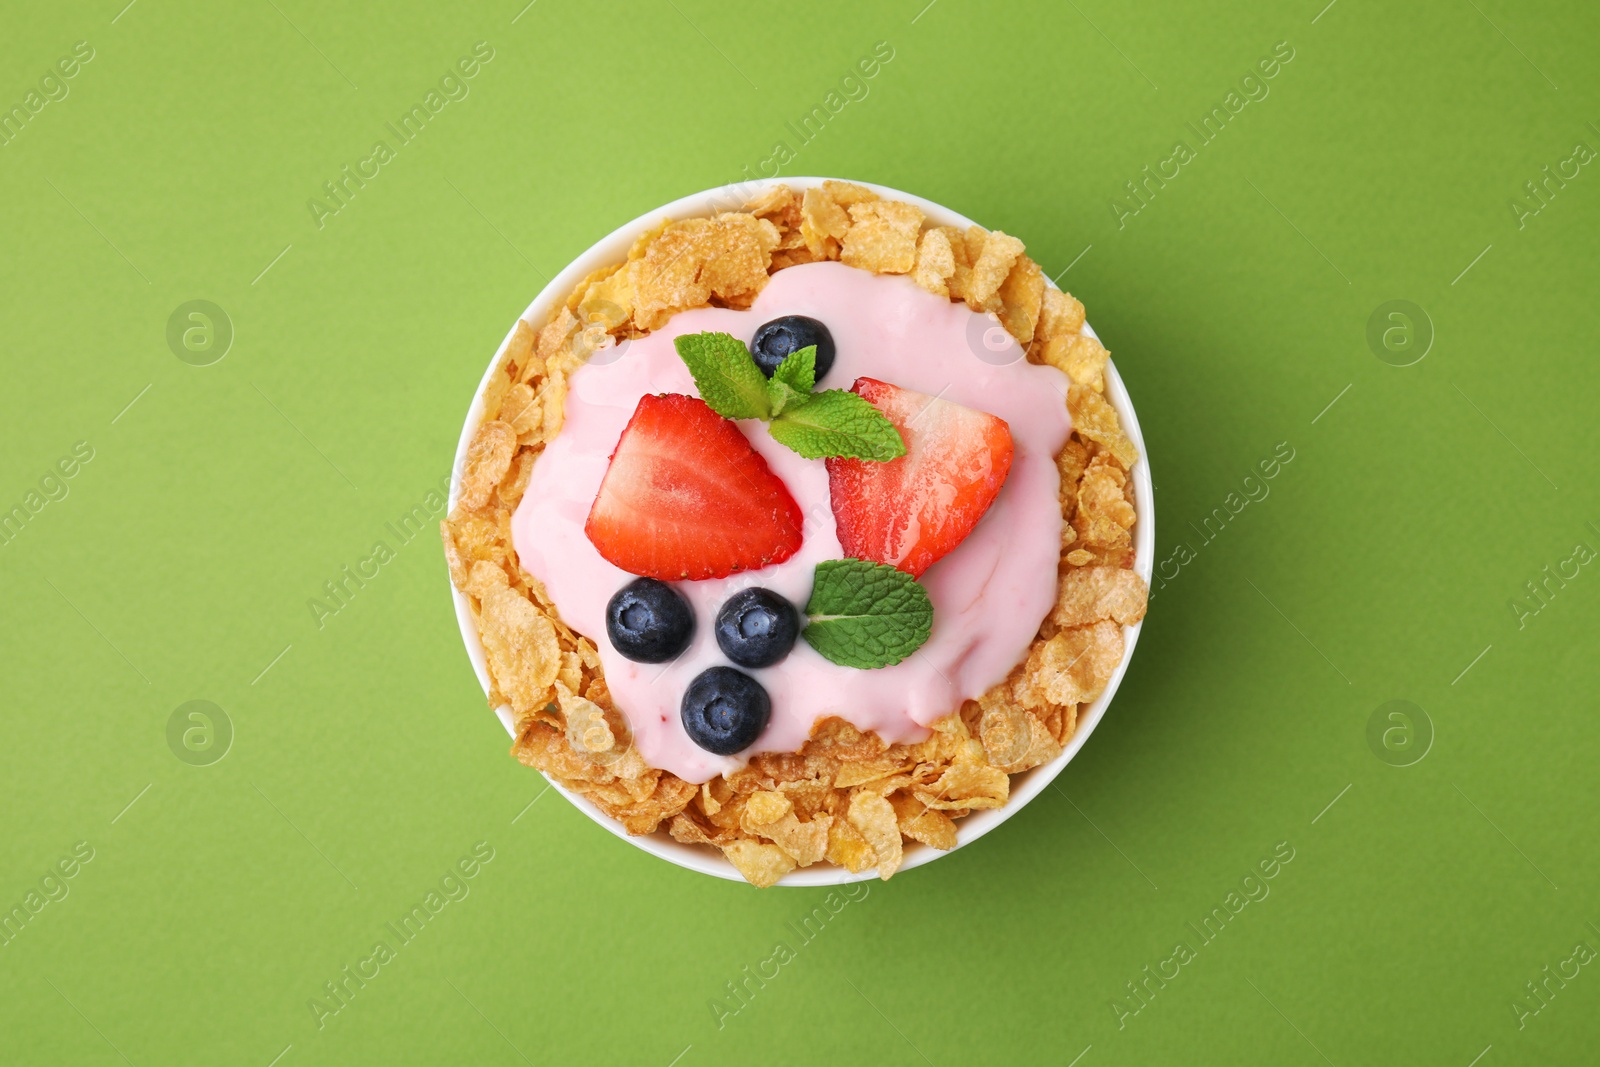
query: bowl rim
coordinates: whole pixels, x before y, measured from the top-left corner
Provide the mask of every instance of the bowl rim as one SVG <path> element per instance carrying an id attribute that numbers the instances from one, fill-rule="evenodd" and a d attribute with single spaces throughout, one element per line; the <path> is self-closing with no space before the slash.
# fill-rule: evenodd
<path id="1" fill-rule="evenodd" d="M 556 302 L 565 300 L 575 286 L 593 270 L 623 260 L 637 237 L 664 219 L 677 220 L 736 209 L 776 185 L 805 190 L 836 179 L 808 176 L 733 183 L 690 194 L 636 217 L 594 243 L 546 283 L 518 318 L 538 330 Z M 957 843 L 950 853 L 974 842 L 1006 821 L 1047 787 L 1084 746 L 1109 707 L 1129 666 L 1144 620 L 1124 628 L 1125 653 L 1102 694 L 1079 714 L 1074 734 L 1057 758 L 1013 776 L 1008 801 L 999 808 L 975 811 L 957 822 Z M 1149 584 L 1153 574 L 1154 540 L 1153 486 L 1146 447 L 1132 402 L 1113 361 L 1106 365 L 1106 394 L 1140 456 L 1132 470 L 1136 519 L 1133 534 L 1136 572 Z M 744 878 L 719 851 L 675 841 L 663 830 L 635 837 L 583 796 L 567 790 L 546 774 L 548 785 L 608 832 L 654 856 L 695 872 L 744 884 Z M 485 388 L 502 359 L 516 329 L 515 319 L 492 357 L 473 394 L 452 463 L 447 515 L 457 504 L 467 449 L 483 415 Z M 490 689 L 486 658 L 466 594 L 454 586 L 446 575 L 459 628 L 474 672 L 486 696 Z M 856 873 L 830 864 L 822 863 L 788 872 L 776 885 L 812 887 L 844 885 L 878 878 L 875 868 Z M 927 199 L 886 186 L 855 181 L 880 196 L 914 204 L 935 224 L 967 228 L 977 224 L 965 216 Z M 948 853 L 920 843 L 910 843 L 897 873 L 926 865 Z M 493 710 L 514 740 L 517 726 L 509 704 Z M 1057 289 L 1055 281 L 1046 274 L 1046 284 Z M 1098 337 L 1086 321 L 1083 330 Z"/>

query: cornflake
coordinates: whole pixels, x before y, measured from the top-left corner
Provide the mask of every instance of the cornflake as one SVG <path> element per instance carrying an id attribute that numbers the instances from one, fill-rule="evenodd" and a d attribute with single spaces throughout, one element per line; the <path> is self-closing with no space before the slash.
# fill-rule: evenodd
<path id="1" fill-rule="evenodd" d="M 973 258 L 972 275 L 966 294 L 966 303 L 975 310 L 999 310 L 998 291 L 1025 247 L 1021 241 L 1000 231 L 992 231 L 984 237 L 980 252 Z M 968 253 L 971 258 L 973 249 L 969 233 Z"/>
<path id="2" fill-rule="evenodd" d="M 471 509 L 482 507 L 487 502 L 489 494 L 504 476 L 510 465 L 516 445 L 516 433 L 509 425 L 496 419 L 481 424 L 469 447 L 461 480 L 460 501 L 464 507 Z"/>
<path id="3" fill-rule="evenodd" d="M 1069 387 L 1068 404 L 1075 432 L 1103 446 L 1113 454 L 1125 469 L 1131 468 L 1138 458 L 1137 449 L 1123 432 L 1115 410 L 1103 396 L 1087 386 L 1075 384 Z"/>
<path id="4" fill-rule="evenodd" d="M 1041 353 L 1041 361 L 1066 373 L 1074 384 L 1087 387 L 1098 393 L 1104 392 L 1104 370 L 1109 358 L 1109 353 L 1096 338 L 1085 334 L 1057 334 L 1046 342 Z"/>
<path id="5" fill-rule="evenodd" d="M 950 296 L 948 280 L 954 275 L 956 263 L 954 253 L 949 237 L 944 231 L 936 228 L 927 230 L 922 236 L 917 253 L 913 271 L 913 280 L 921 287 L 937 296 Z"/>
<path id="6" fill-rule="evenodd" d="M 1132 625 L 1143 619 L 1148 597 L 1148 587 L 1139 575 L 1131 570 L 1104 566 L 1080 568 L 1070 571 L 1061 579 L 1057 602 L 1050 616 L 1051 622 L 1061 627 L 1074 627 L 1109 619 L 1121 625 Z"/>
<path id="7" fill-rule="evenodd" d="M 1070 294 L 1047 286 L 1043 295 L 1037 334 L 1040 338 L 1049 339 L 1059 336 L 1077 334 L 1085 323 L 1083 304 Z"/>
<path id="8" fill-rule="evenodd" d="M 888 201 L 873 200 L 853 204 L 849 209 L 852 224 L 843 239 L 840 261 L 847 265 L 879 273 L 908 273 L 915 263 L 919 229 L 923 219 L 922 212 L 912 205 Z"/>
<path id="9" fill-rule="evenodd" d="M 1036 646 L 1026 662 L 1024 675 L 1016 690 L 1017 696 L 1026 706 L 1037 708 L 1046 706 L 1088 703 L 1099 697 L 1121 660 L 1124 646 L 1121 627 L 1113 622 L 1103 621 L 1087 626 L 1064 630 L 1043 644 Z"/>
<path id="10" fill-rule="evenodd" d="M 851 800 L 848 815 L 848 821 L 872 849 L 880 878 L 887 881 L 898 868 L 903 856 L 902 839 L 894 807 L 881 796 L 858 791 Z"/>
<path id="11" fill-rule="evenodd" d="M 746 880 L 759 888 L 770 887 L 796 866 L 795 859 L 775 844 L 763 843 L 753 839 L 743 838 L 722 846 L 724 854 Z"/>
<path id="12" fill-rule="evenodd" d="M 641 329 L 656 329 L 677 312 L 760 292 L 768 276 L 771 254 L 780 239 L 774 223 L 745 213 L 729 212 L 710 219 L 690 219 L 670 224 L 639 258 L 629 265 L 634 301 L 634 320 Z"/>
<path id="13" fill-rule="evenodd" d="M 560 665 L 560 651 L 552 623 L 526 599 L 504 584 L 498 584 L 484 592 L 480 617 L 480 625 L 487 655 L 502 690 L 510 700 L 514 711 L 521 713 L 547 702 Z"/>
<path id="14" fill-rule="evenodd" d="M 818 259 L 838 259 L 840 241 L 849 230 L 851 222 L 847 211 L 819 187 L 805 190 L 802 202 L 800 232 L 810 253 Z"/>
<path id="15" fill-rule="evenodd" d="M 1136 520 L 1136 512 L 1124 493 L 1126 475 L 1110 454 L 1103 453 L 1092 458 L 1079 483 L 1076 508 L 1072 521 L 1073 526 L 1086 548 L 1119 548 L 1131 543 L 1129 530 Z"/>
<path id="16" fill-rule="evenodd" d="M 1024 255 L 1019 255 L 999 290 L 1002 306 L 999 313 L 1001 322 L 1024 349 L 1032 341 L 1040 317 L 1045 287 L 1042 272 L 1034 262 Z"/>

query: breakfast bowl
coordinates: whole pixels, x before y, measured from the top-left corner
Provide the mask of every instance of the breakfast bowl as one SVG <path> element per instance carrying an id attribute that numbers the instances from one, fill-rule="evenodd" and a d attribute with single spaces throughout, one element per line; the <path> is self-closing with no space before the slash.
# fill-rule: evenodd
<path id="1" fill-rule="evenodd" d="M 924 657 L 921 649 L 900 653 L 906 662 L 927 662 L 916 677 L 928 683 L 928 692 L 940 692 L 940 679 L 961 690 L 956 701 L 974 725 L 982 714 L 985 729 L 980 739 L 958 723 L 952 728 L 965 739 L 965 754 L 956 758 L 973 760 L 982 764 L 985 758 L 994 763 L 990 776 L 1007 766 L 1027 765 L 1024 769 L 1002 775 L 1009 783 L 1002 791 L 1001 797 L 974 797 L 968 806 L 961 798 L 942 803 L 928 792 L 929 782 L 909 784 L 904 791 L 892 795 L 900 805 L 901 828 L 905 826 L 907 804 L 919 812 L 916 818 L 938 823 L 934 831 L 939 848 L 924 841 L 915 831 L 896 832 L 894 864 L 882 863 L 888 873 L 875 869 L 875 865 L 852 871 L 848 866 L 827 862 L 786 863 L 753 878 L 748 864 L 737 865 L 728 858 L 736 853 L 703 843 L 690 843 L 682 839 L 693 834 L 669 833 L 664 821 L 659 825 L 632 823 L 617 814 L 616 801 L 610 813 L 579 788 L 574 788 L 574 779 L 546 772 L 550 785 L 604 829 L 653 855 L 691 870 L 729 880 L 748 880 L 764 885 L 834 886 L 872 878 L 924 865 L 951 850 L 966 846 L 982 837 L 1039 794 L 1079 752 L 1108 708 L 1127 669 L 1142 623 L 1147 588 L 1151 575 L 1154 554 L 1153 490 L 1137 416 L 1119 374 L 1103 349 L 1096 334 L 1083 318 L 1081 305 L 1055 288 L 1055 284 L 1021 255 L 1021 243 L 997 232 L 992 235 L 959 213 L 908 193 L 866 183 L 846 183 L 824 178 L 787 178 L 757 183 L 742 183 L 734 187 L 721 187 L 687 196 L 638 217 L 597 242 L 553 278 L 512 325 L 481 378 L 464 422 L 452 469 L 449 503 L 453 520 L 465 504 L 479 504 L 499 490 L 488 488 L 481 476 L 483 456 L 490 451 L 483 442 L 486 406 L 495 405 L 494 420 L 504 419 L 499 406 L 506 401 L 507 368 L 510 367 L 510 376 L 516 378 L 518 361 L 539 357 L 523 353 L 532 352 L 533 337 L 558 319 L 571 320 L 570 311 L 579 310 L 591 321 L 579 321 L 572 327 L 567 345 L 577 344 L 580 337 L 599 338 L 588 342 L 573 373 L 587 375 L 587 391 L 592 395 L 604 371 L 613 386 L 648 392 L 654 386 L 628 381 L 635 371 L 627 361 L 630 344 L 644 347 L 641 339 L 659 333 L 664 337 L 675 327 L 668 320 L 676 320 L 678 315 L 703 317 L 694 321 L 701 322 L 709 310 L 716 323 L 732 322 L 733 316 L 746 309 L 763 310 L 760 286 L 753 294 L 737 294 L 728 299 L 719 299 L 703 311 L 656 311 L 654 320 L 641 317 L 636 320 L 647 322 L 645 330 L 631 327 L 619 331 L 615 312 L 617 307 L 607 299 L 606 277 L 627 277 L 627 271 L 606 275 L 607 268 L 644 258 L 646 245 L 685 220 L 728 218 L 726 213 L 739 212 L 743 205 L 766 204 L 774 214 L 783 210 L 792 222 L 803 203 L 810 212 L 814 203 L 861 228 L 853 250 L 848 234 L 843 238 L 843 252 L 840 252 L 840 240 L 830 240 L 813 215 L 804 215 L 804 223 L 791 227 L 791 238 L 786 241 L 796 249 L 791 254 L 798 264 L 783 270 L 774 265 L 769 268 L 772 279 L 801 277 L 788 272 L 804 271 L 813 261 L 820 263 L 824 255 L 806 252 L 798 237 L 803 225 L 809 227 L 804 236 L 812 248 L 825 247 L 831 258 L 843 255 L 845 268 L 814 269 L 806 278 L 816 277 L 825 292 L 828 278 L 854 266 L 849 262 L 854 253 L 857 264 L 867 261 L 862 256 L 898 255 L 892 248 L 887 253 L 880 246 L 892 246 L 895 235 L 886 229 L 874 232 L 888 235 L 870 240 L 862 236 L 889 216 L 887 210 L 860 209 L 860 205 L 874 202 L 898 205 L 898 214 L 885 225 L 892 225 L 894 218 L 915 216 L 912 243 L 937 245 L 936 251 L 943 252 L 956 247 L 955 258 L 979 273 L 986 266 L 994 266 L 993 245 L 1001 245 L 1000 255 L 1005 255 L 1006 248 L 1000 241 L 1015 242 L 1010 257 L 1000 261 L 1009 287 L 1012 279 L 1025 274 L 1015 291 L 1027 291 L 1033 295 L 1017 297 L 1020 305 L 1003 301 L 993 293 L 987 294 L 987 304 L 969 299 L 967 305 L 951 304 L 945 319 L 956 325 L 945 327 L 947 330 L 961 329 L 968 359 L 985 375 L 996 373 L 995 368 L 1017 367 L 1006 373 L 1021 374 L 1024 370 L 1035 376 L 1029 380 L 1031 392 L 1044 392 L 1033 384 L 1045 380 L 1044 371 L 1061 396 L 1062 408 L 1080 404 L 1074 408 L 1077 417 L 1066 424 L 1071 430 L 1094 436 L 1084 441 L 1085 453 L 1100 457 L 1090 465 L 1114 467 L 1114 484 L 1121 487 L 1111 504 L 1125 513 L 1117 520 L 1120 528 L 1110 527 L 1116 547 L 1105 547 L 1113 542 L 1086 541 L 1075 534 L 1072 522 L 1058 519 L 1064 544 L 1060 546 L 1061 563 L 1062 601 L 1053 609 L 1049 607 L 1033 643 L 1020 650 L 1027 662 L 1008 660 L 1015 665 L 1012 676 L 1024 671 L 1025 666 L 1034 672 L 1010 683 L 1016 691 L 1030 694 L 1065 692 L 1074 697 L 1090 695 L 1090 690 L 1057 682 L 1081 659 L 1098 660 L 1091 698 L 1071 702 L 1071 720 L 1061 725 L 1059 716 L 1050 720 L 1055 737 L 1038 737 L 1040 720 L 1044 715 L 1045 697 L 1033 696 L 1030 713 L 1012 709 L 1008 703 L 986 698 L 979 702 L 979 693 L 963 688 L 967 676 L 957 671 L 967 669 L 965 659 L 970 651 L 965 645 L 953 658 L 935 659 L 932 653 Z M 452 597 L 465 648 L 484 694 L 490 695 L 495 712 L 516 743 L 530 722 L 530 714 L 537 716 L 539 709 L 530 707 L 527 695 L 519 696 L 524 706 L 519 713 L 510 700 L 494 698 L 503 695 L 492 670 L 493 656 L 485 644 L 486 609 L 482 587 L 473 587 L 480 565 L 471 559 L 472 549 L 461 547 L 468 539 L 459 534 L 454 537 L 448 522 L 444 529 L 447 556 L 451 564 Z M 692 801 L 701 807 L 696 811 L 713 810 L 721 806 L 712 796 L 711 780 L 724 782 L 733 774 L 736 763 L 731 757 L 710 757 L 681 742 L 681 731 L 674 716 L 661 715 L 659 725 L 654 721 L 654 717 L 639 714 L 636 707 L 622 716 L 630 720 L 631 729 L 620 732 L 597 721 L 594 723 L 615 757 L 624 743 L 613 737 L 625 735 L 630 759 L 637 748 L 651 752 L 663 760 L 659 767 L 671 761 L 662 757 L 680 760 L 667 770 L 683 771 L 687 778 L 680 792 L 687 789 L 688 784 L 707 783 L 699 788 L 703 795 Z M 606 637 L 603 624 L 596 623 L 597 610 L 588 611 L 585 626 L 577 624 L 583 612 L 573 611 L 573 617 L 562 622 L 567 610 L 557 611 L 546 595 L 546 582 L 554 596 L 554 604 L 562 604 L 562 585 L 571 589 L 569 557 L 553 551 L 547 558 L 541 553 L 537 567 L 531 562 L 530 569 L 541 571 L 542 581 L 528 580 L 539 591 L 530 597 L 534 608 L 549 612 L 555 621 L 537 621 L 538 633 L 564 634 L 568 639 L 593 642 L 581 649 L 584 663 L 595 660 L 594 644 L 602 644 Z M 620 694 L 629 693 L 636 701 L 644 698 L 655 699 L 655 690 L 661 690 L 660 702 L 671 700 L 677 692 L 677 677 L 691 667 L 676 668 L 674 665 L 690 655 L 686 652 L 630 684 L 619 674 L 614 678 L 616 684 L 609 693 L 602 684 L 600 692 L 617 697 L 616 704 L 621 705 Z M 992 546 L 1009 544 L 1012 538 L 1036 544 L 1039 540 L 1039 530 L 1025 531 L 1014 520 L 1020 518 L 1016 508 L 1008 510 L 995 503 L 993 514 L 986 514 L 980 509 L 973 521 L 981 533 L 967 532 L 975 541 L 981 536 Z M 1011 716 L 1013 726 L 1020 722 L 1024 748 L 1031 722 L 1037 743 L 1032 751 L 1049 755 L 1045 758 L 1035 754 L 1034 761 L 996 757 L 992 735 L 999 736 L 1001 729 L 988 730 L 991 715 Z M 552 486 L 560 486 L 548 478 L 541 479 L 537 461 L 544 453 L 530 448 L 525 461 L 517 460 L 530 469 L 521 472 L 516 494 L 528 493 L 529 508 L 543 506 L 532 497 L 537 492 L 548 496 Z M 1051 314 L 1050 308 L 1075 308 L 1075 321 L 1071 325 L 1072 345 L 1050 348 L 1045 339 L 1045 318 Z M 825 548 L 834 551 L 835 542 L 832 539 L 839 507 L 837 488 L 834 490 L 834 515 L 828 515 L 825 488 L 821 504 L 813 500 L 814 506 L 807 511 L 804 521 L 808 539 L 825 524 L 828 538 Z M 1113 629 L 1115 642 L 1092 649 L 1087 645 L 1068 661 L 1067 653 L 1078 647 L 1067 640 L 1074 632 L 1067 629 L 1067 622 L 1082 625 L 1084 633 L 1091 632 L 1087 620 L 1093 618 L 1093 633 L 1103 638 Z M 926 248 L 917 251 L 916 280 L 925 290 L 944 286 L 946 278 L 953 294 L 958 278 L 945 268 L 942 275 L 931 275 L 924 268 Z M 565 380 L 554 401 L 545 401 L 556 408 L 555 429 L 550 445 L 561 439 L 561 412 L 571 405 L 584 403 L 578 380 L 571 387 L 576 391 L 569 397 Z M 562 690 L 562 711 L 582 705 L 586 713 L 598 716 L 600 708 L 589 700 L 577 698 L 577 680 Z M 773 831 L 770 838 L 762 837 L 758 824 L 751 840 L 759 843 L 743 847 L 742 856 L 765 849 L 764 855 L 783 852 L 769 841 L 786 840 Z M 501 585 L 490 593 L 497 605 L 509 604 L 524 615 L 531 609 L 523 609 L 504 590 L 505 579 L 499 572 L 488 571 L 491 580 Z M 576 678 L 572 672 L 582 669 L 590 687 L 585 692 L 594 695 L 594 682 L 588 669 L 578 662 L 578 657 L 571 651 L 565 653 L 563 677 Z M 789 738 L 772 752 L 793 752 L 805 735 L 801 734 L 798 739 L 793 734 L 793 721 L 784 736 L 775 724 L 770 735 Z M 910 393 L 926 404 L 923 410 L 932 410 L 947 390 L 930 385 L 921 393 Z M 870 267 L 876 284 L 893 274 L 907 275 L 909 259 L 885 270 L 879 265 Z M 898 566 L 901 571 L 919 573 L 930 564 L 884 559 L 877 566 Z M 524 517 L 522 509 L 510 523 L 509 528 L 522 531 L 522 536 L 529 538 L 534 516 Z M 620 423 L 607 423 L 604 426 L 605 451 L 609 452 L 614 441 L 618 452 L 622 451 L 616 433 Z M 783 689 L 784 679 L 764 674 L 781 697 L 795 694 L 793 687 Z M 508 473 L 506 463 L 494 468 L 493 481 L 518 480 L 518 475 Z M 575 746 L 586 744 L 578 735 L 582 728 L 567 720 L 567 734 L 573 736 Z M 1068 585 L 1074 585 L 1080 598 L 1070 607 L 1064 607 L 1069 595 L 1065 591 Z M 601 552 L 607 562 L 594 564 L 593 574 L 610 567 L 615 555 Z M 1019 440 L 1024 440 L 1029 428 L 1023 420 L 1013 419 Z M 530 421 L 537 427 L 539 415 L 519 415 L 516 425 L 525 427 Z M 764 795 L 787 805 L 770 781 Z M 803 642 L 796 642 L 797 654 L 815 658 L 815 654 Z M 903 724 L 911 732 L 904 735 L 913 740 L 917 727 L 928 727 L 930 722 Z M 772 251 L 764 237 L 761 249 L 775 261 L 784 250 Z M 1021 475 L 1013 473 L 1011 498 L 1025 491 L 1016 484 Z M 503 555 L 516 574 L 518 558 L 515 552 Z M 1003 466 L 993 489 L 995 495 L 1007 478 Z M 1091 600 L 1101 616 L 1081 615 Z M 860 367 L 841 355 L 841 371 Z M 793 829 L 796 818 L 787 808 L 782 817 Z M 835 323 L 847 341 L 850 335 L 847 322 Z M 928 299 L 925 294 L 907 298 L 915 308 L 922 309 L 915 301 Z M 830 478 L 836 478 L 835 459 L 828 459 Z M 624 565 L 623 570 L 636 574 L 648 573 L 646 570 Z M 856 392 L 861 393 L 863 382 L 872 382 L 872 378 L 857 378 Z M 581 417 L 577 429 L 568 429 L 570 437 L 583 433 Z M 762 219 L 763 231 L 782 232 Z M 863 729 L 876 729 L 880 719 L 874 719 L 869 715 L 866 720 L 872 725 Z M 1010 462 L 1011 437 L 1006 438 L 1006 462 Z M 551 512 L 535 517 L 547 527 Z M 1037 464 L 1026 469 L 1020 461 L 1017 469 L 1039 473 Z M 703 655 L 690 666 L 696 669 L 708 661 Z M 586 487 L 583 500 L 592 499 L 593 486 Z M 708 637 L 699 642 L 716 655 Z M 943 234 L 930 242 L 922 240 L 928 233 Z M 920 807 L 908 798 L 915 792 L 924 806 Z M 543 440 L 533 433 L 539 449 L 547 447 Z M 1069 466 L 1057 457 L 1057 466 L 1064 472 Z M 574 605 L 573 594 L 566 592 L 566 605 Z M 673 268 L 672 257 L 667 257 L 663 270 Z M 1101 603 L 1114 602 L 1118 606 L 1102 610 Z M 1074 470 L 1076 476 L 1084 476 L 1081 462 Z M 895 279 L 890 283 L 909 289 L 905 282 Z M 912 430 L 902 425 L 902 432 L 909 440 Z M 1108 583 L 1116 586 L 1116 595 L 1107 593 Z M 836 823 L 844 821 L 843 813 L 831 817 Z M 951 673 L 962 679 L 962 685 L 951 681 Z M 817 674 L 805 675 L 807 682 L 815 682 Z M 618 711 L 612 709 L 611 721 L 615 723 Z M 970 244 L 971 253 L 963 252 L 963 244 Z M 931 257 L 937 272 L 939 256 Z M 876 803 L 869 796 L 864 808 Z M 901 660 L 887 659 L 888 664 L 900 664 Z M 555 704 L 551 703 L 551 718 L 555 718 Z M 844 526 L 839 527 L 838 536 L 844 537 Z M 877 846 L 880 858 L 885 846 Z M 679 830 L 694 829 L 675 824 Z M 930 579 L 937 592 L 937 579 Z M 1069 556 L 1069 546 L 1078 545 Z M 877 804 L 877 808 L 887 810 L 887 805 Z M 946 709 L 950 714 L 957 711 L 956 707 Z M 955 811 L 953 819 L 944 812 Z M 599 667 L 592 667 L 592 673 L 598 674 Z M 1092 379 L 1093 389 L 1084 383 Z M 957 718 L 954 714 L 947 716 L 952 722 Z M 591 363 L 596 370 L 585 371 Z M 794 595 L 803 601 L 803 592 Z M 614 656 L 607 664 L 616 665 Z M 763 573 L 759 568 L 748 573 Z M 1091 515 L 1090 525 L 1098 518 Z M 526 401 L 527 393 L 518 395 Z M 813 481 L 823 477 L 818 472 Z M 1034 688 L 1029 691 L 1030 677 Z M 810 720 L 799 720 L 809 726 Z M 954 564 L 946 564 L 947 572 Z M 1070 356 L 1061 355 L 1070 349 Z M 529 542 L 519 541 L 526 548 Z M 856 817 L 852 806 L 851 819 Z M 784 860 L 784 856 L 776 855 L 777 859 Z"/>

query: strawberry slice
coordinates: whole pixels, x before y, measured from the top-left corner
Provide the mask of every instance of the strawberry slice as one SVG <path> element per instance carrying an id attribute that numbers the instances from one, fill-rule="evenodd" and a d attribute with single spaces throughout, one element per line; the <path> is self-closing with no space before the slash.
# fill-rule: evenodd
<path id="1" fill-rule="evenodd" d="M 800 548 L 802 513 L 788 490 L 733 422 L 717 414 L 699 398 L 680 394 L 644 395 L 620 437 L 586 523 L 585 532 L 603 558 L 628 572 L 667 581 L 718 578 L 786 560 Z"/>
<path id="2" fill-rule="evenodd" d="M 883 412 L 902 434 L 908 454 L 886 463 L 835 457 L 826 460 L 838 536 L 846 556 L 888 564 L 916 578 L 963 541 L 993 503 L 1009 473 L 1014 447 L 1007 423 L 996 416 L 863 376 L 854 383 L 853 390 Z"/>

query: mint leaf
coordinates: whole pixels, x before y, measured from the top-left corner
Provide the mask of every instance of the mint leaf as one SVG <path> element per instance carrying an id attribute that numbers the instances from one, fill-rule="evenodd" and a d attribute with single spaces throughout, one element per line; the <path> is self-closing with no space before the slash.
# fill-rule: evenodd
<path id="1" fill-rule="evenodd" d="M 898 430 L 880 411 L 860 396 L 843 390 L 826 390 L 812 395 L 803 405 L 786 409 L 769 424 L 773 438 L 808 459 L 826 457 L 847 457 L 878 461 L 892 460 L 905 454 L 906 448 Z"/>
<path id="2" fill-rule="evenodd" d="M 801 406 L 808 401 L 815 382 L 815 346 L 808 346 L 792 353 L 781 362 L 767 383 L 772 418 L 786 410 Z"/>
<path id="3" fill-rule="evenodd" d="M 811 393 L 815 385 L 815 371 L 816 345 L 811 345 L 795 351 L 785 358 L 776 369 L 771 380 L 775 382 L 781 381 L 797 392 L 804 394 Z"/>
<path id="4" fill-rule="evenodd" d="M 786 383 L 775 378 L 768 382 L 768 395 L 773 419 L 785 411 L 800 407 L 809 402 L 811 398 L 809 393 L 798 392 Z"/>
<path id="5" fill-rule="evenodd" d="M 743 343 L 726 333 L 704 332 L 675 338 L 675 348 L 691 372 L 702 400 L 719 414 L 730 419 L 771 418 L 771 410 L 766 379 Z"/>
<path id="6" fill-rule="evenodd" d="M 835 664 L 866 669 L 898 664 L 923 645 L 931 633 L 933 609 L 926 590 L 911 576 L 885 564 L 855 559 L 825 561 L 816 565 L 813 589 L 805 609 L 809 621 L 801 635 L 820 654 Z"/>

